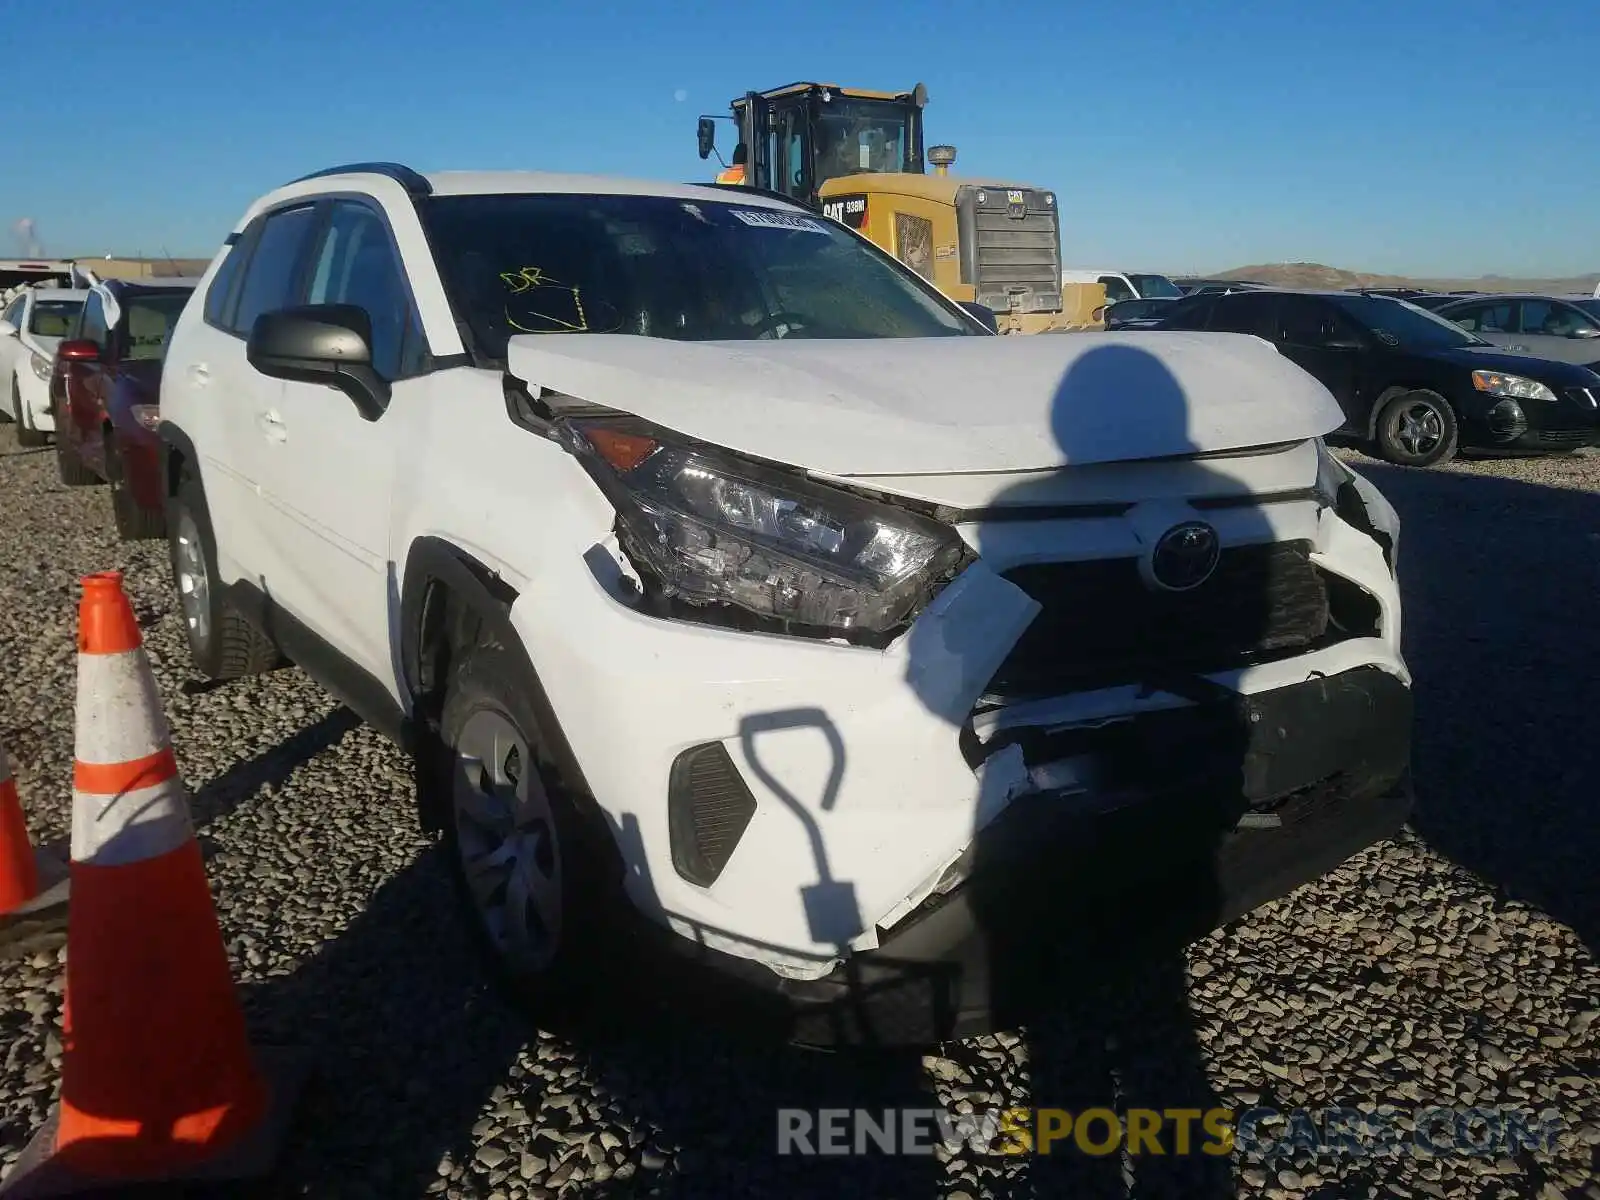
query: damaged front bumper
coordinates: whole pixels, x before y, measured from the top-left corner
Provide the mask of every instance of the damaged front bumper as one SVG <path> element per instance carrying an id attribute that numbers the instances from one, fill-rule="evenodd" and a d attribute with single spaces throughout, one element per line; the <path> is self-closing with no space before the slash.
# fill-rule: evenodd
<path id="1" fill-rule="evenodd" d="M 595 802 L 617 839 L 628 896 L 675 950 L 719 967 L 814 1032 L 844 1021 L 837 1038 L 921 1039 L 1008 1019 L 1018 987 L 981 982 L 1003 958 L 1005 979 L 1045 974 L 1034 953 L 1083 965 L 1060 926 L 1104 925 L 1122 942 L 1136 923 L 1124 907 L 1177 890 L 1167 907 L 1206 926 L 1316 875 L 1400 824 L 1410 737 L 1409 676 L 1401 652 L 1397 519 L 1379 493 L 1357 477 L 1332 502 L 1290 492 L 1193 505 L 1171 497 L 1129 501 L 1115 517 L 1092 513 L 993 523 L 963 535 L 982 555 L 942 590 L 903 635 L 883 650 L 663 618 L 641 611 L 631 565 L 613 538 L 585 544 L 521 586 L 511 614 Z M 1199 515 L 1216 527 L 1226 548 L 1213 587 L 1172 607 L 1140 582 L 1135 559 L 1160 532 Z M 889 1035 L 863 1015 L 878 1003 L 920 1013 Z M 1213 862 L 1211 889 L 1182 885 L 1207 860 Z M 1018 896 L 990 905 L 997 884 L 1022 888 Z M 1162 912 L 1143 912 L 1136 927 L 1160 928 Z M 1015 838 L 1020 866 L 994 848 Z M 1015 930 L 996 939 L 1002 908 Z"/>
<path id="2" fill-rule="evenodd" d="M 1358 851 L 1399 831 L 1411 810 L 1410 768 L 1411 689 L 1387 671 L 1366 667 L 1261 693 L 1151 713 L 1086 735 L 1081 732 L 1018 749 L 1034 773 L 1067 755 L 1085 764 L 1098 758 L 1107 784 L 1097 791 L 1072 784 L 1023 796 L 983 830 L 958 861 L 954 886 L 932 894 L 874 949 L 858 953 L 818 980 L 783 979 L 749 962 L 675 937 L 664 941 L 743 984 L 770 1013 L 783 1012 L 787 1036 L 807 1044 L 920 1044 L 1022 1024 L 1045 1005 L 1129 962 L 1168 952 L 1334 868 Z"/>

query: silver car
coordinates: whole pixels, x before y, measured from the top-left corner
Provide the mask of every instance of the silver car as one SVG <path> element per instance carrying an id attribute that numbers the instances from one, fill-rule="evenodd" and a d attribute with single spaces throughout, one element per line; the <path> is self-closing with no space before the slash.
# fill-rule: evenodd
<path id="1" fill-rule="evenodd" d="M 1600 298 L 1571 297 L 1534 294 L 1501 294 L 1470 297 L 1436 308 L 1435 312 L 1478 336 L 1508 350 L 1546 359 L 1600 368 Z"/>

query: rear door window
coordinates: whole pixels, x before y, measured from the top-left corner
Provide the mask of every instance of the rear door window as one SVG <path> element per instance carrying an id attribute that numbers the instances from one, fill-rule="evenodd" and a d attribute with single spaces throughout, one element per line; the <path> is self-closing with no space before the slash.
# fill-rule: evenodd
<path id="1" fill-rule="evenodd" d="M 1510 300 L 1467 305 L 1452 309 L 1445 316 L 1452 322 L 1473 333 L 1508 333 L 1514 330 L 1515 306 Z"/>
<path id="2" fill-rule="evenodd" d="M 1312 297 L 1289 295 L 1281 298 L 1278 323 L 1281 339 L 1285 344 L 1310 348 L 1325 347 L 1330 341 L 1347 342 L 1360 339 L 1359 330 L 1337 307 Z"/>
<path id="3" fill-rule="evenodd" d="M 206 322 L 220 329 L 230 330 L 239 276 L 244 265 L 248 260 L 261 226 L 254 222 L 228 250 L 209 286 L 205 296 L 204 317 Z"/>
<path id="4" fill-rule="evenodd" d="M 1278 296 L 1260 292 L 1237 292 L 1218 297 L 1209 325 L 1209 330 L 1255 335 L 1277 341 L 1276 314 Z"/>

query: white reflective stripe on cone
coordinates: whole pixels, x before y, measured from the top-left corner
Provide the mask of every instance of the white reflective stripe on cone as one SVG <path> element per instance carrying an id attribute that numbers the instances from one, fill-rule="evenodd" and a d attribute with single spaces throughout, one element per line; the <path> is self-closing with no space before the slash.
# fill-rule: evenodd
<path id="1" fill-rule="evenodd" d="M 142 646 L 133 650 L 111 654 L 80 654 L 78 658 L 78 687 L 76 713 L 75 756 L 81 763 L 110 764 L 144 759 L 169 745 L 169 731 L 156 685 Z"/>
<path id="2" fill-rule="evenodd" d="M 184 786 L 178 777 L 113 796 L 74 791 L 72 820 L 71 857 L 76 862 L 104 866 L 120 866 L 156 858 L 181 847 L 193 834 Z"/>

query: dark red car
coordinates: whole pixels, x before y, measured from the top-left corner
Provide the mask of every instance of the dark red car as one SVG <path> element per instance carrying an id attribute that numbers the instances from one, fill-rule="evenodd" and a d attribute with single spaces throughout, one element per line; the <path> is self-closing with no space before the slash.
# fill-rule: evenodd
<path id="1" fill-rule="evenodd" d="M 93 286 L 70 334 L 58 347 L 50 387 L 55 420 L 55 444 L 61 481 L 69 486 L 109 482 L 118 534 L 125 540 L 164 537 L 163 491 L 159 474 L 158 408 L 162 365 L 170 333 L 199 280 L 187 277 L 104 281 Z"/>

